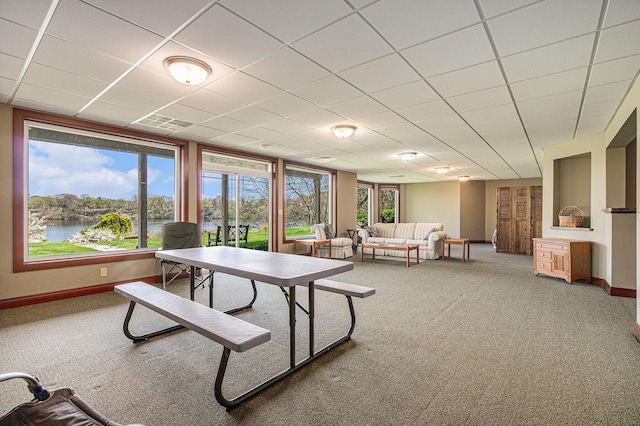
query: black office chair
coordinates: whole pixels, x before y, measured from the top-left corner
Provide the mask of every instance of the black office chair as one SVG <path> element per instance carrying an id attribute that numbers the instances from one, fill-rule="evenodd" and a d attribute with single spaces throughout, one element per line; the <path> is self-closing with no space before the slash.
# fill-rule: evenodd
<path id="1" fill-rule="evenodd" d="M 197 223 L 185 222 L 175 222 L 162 225 L 162 250 L 166 250 L 190 248 L 198 247 L 202 246 L 200 238 L 199 229 Z M 162 259 L 161 260 L 163 288 L 166 289 L 166 285 L 171 283 L 177 278 L 184 273 L 190 274 L 190 266 L 173 261 Z M 166 277 L 175 271 L 177 273 L 167 282 Z M 168 272 L 164 271 L 166 266 L 171 266 Z"/>

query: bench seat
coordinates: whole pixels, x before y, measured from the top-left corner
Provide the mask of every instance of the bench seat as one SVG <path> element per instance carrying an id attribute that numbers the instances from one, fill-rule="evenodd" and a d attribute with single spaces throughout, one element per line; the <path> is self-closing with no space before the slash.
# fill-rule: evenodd
<path id="1" fill-rule="evenodd" d="M 327 291 L 353 297 L 363 298 L 371 296 L 375 294 L 375 288 L 368 287 L 326 279 L 319 279 L 314 281 L 314 287 L 319 290 Z M 308 283 L 305 283 L 304 286 L 308 286 Z"/>
<path id="2" fill-rule="evenodd" d="M 242 352 L 259 345 L 270 340 L 272 333 L 268 330 L 185 298 L 176 295 L 142 282 L 134 282 L 115 286 L 114 291 L 172 320 L 185 327 L 194 331 L 236 352 Z"/>

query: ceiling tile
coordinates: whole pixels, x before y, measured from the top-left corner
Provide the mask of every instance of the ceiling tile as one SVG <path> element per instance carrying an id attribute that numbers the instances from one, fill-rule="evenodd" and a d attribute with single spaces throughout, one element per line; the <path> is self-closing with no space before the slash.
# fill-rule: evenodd
<path id="1" fill-rule="evenodd" d="M 417 81 L 388 89 L 372 93 L 371 96 L 379 101 L 387 107 L 392 109 L 415 105 L 435 100 L 440 98 L 426 82 L 422 81 Z"/>
<path id="2" fill-rule="evenodd" d="M 160 115 L 195 124 L 201 123 L 211 119 L 212 117 L 211 113 L 210 113 L 186 106 L 175 103 L 167 106 L 155 112 Z"/>
<path id="3" fill-rule="evenodd" d="M 611 118 L 620 104 L 618 100 L 604 102 L 594 103 L 584 105 L 582 114 L 581 119 L 598 116 L 606 116 L 609 118 Z"/>
<path id="4" fill-rule="evenodd" d="M 24 59 L 26 59 L 36 39 L 37 31 L 21 26 L 11 22 L 0 19 L 0 53 L 4 53 L 8 55 Z"/>
<path id="5" fill-rule="evenodd" d="M 318 107 L 314 109 L 290 116 L 291 120 L 314 128 L 329 127 L 335 124 L 345 121 L 344 118 L 328 110 Z"/>
<path id="6" fill-rule="evenodd" d="M 362 13 L 391 44 L 398 50 L 451 32 L 478 22 L 480 18 L 473 2 L 469 1 L 431 0 L 427 1 L 399 0 L 383 0 L 363 9 Z"/>
<path id="7" fill-rule="evenodd" d="M 493 122 L 519 116 L 513 104 L 506 104 L 504 105 L 496 106 L 462 113 L 463 118 L 470 124 L 474 125 Z"/>
<path id="8" fill-rule="evenodd" d="M 226 114 L 227 117 L 255 125 L 258 125 L 274 121 L 278 121 L 284 117 L 278 115 L 256 107 L 249 106 Z"/>
<path id="9" fill-rule="evenodd" d="M 602 4 L 602 0 L 565 0 L 561 1 L 546 1 L 538 2 L 510 13 L 493 18 L 488 21 L 489 27 L 495 41 L 497 49 L 501 57 L 509 55 L 596 31 Z"/>
<path id="10" fill-rule="evenodd" d="M 480 0 L 479 2 L 481 5 L 486 17 L 489 18 L 495 17 L 497 15 L 503 14 L 536 2 L 540 0 Z"/>
<path id="11" fill-rule="evenodd" d="M 72 116 L 89 102 L 90 98 L 64 92 L 43 87 L 26 84 L 21 84 L 18 89 L 15 95 L 15 100 L 18 105 L 48 105 L 46 104 L 55 105 L 62 110 L 73 111 Z M 37 101 L 32 103 L 28 100 L 37 98 Z"/>
<path id="12" fill-rule="evenodd" d="M 173 38 L 180 43 L 187 45 L 200 52 L 230 66 L 240 69 L 264 57 L 282 46 L 282 43 L 219 5 L 215 5 Z M 247 44 L 246 40 L 251 40 Z"/>
<path id="13" fill-rule="evenodd" d="M 221 80 L 208 85 L 206 89 L 226 97 L 246 104 L 250 104 L 274 97 L 282 93 L 282 90 L 255 78 L 241 72 L 237 72 Z"/>
<path id="14" fill-rule="evenodd" d="M 126 75 L 117 83 L 116 87 L 121 87 L 132 90 L 147 93 L 151 93 L 160 98 L 172 101 L 180 98 L 196 91 L 198 87 L 189 86 L 179 83 L 169 76 L 157 74 L 140 68 L 136 68 Z"/>
<path id="15" fill-rule="evenodd" d="M 329 75 L 328 71 L 291 49 L 287 47 L 278 50 L 265 58 L 247 67 L 244 71 L 249 74 L 276 86 L 282 89 L 288 90 L 313 82 Z"/>
<path id="16" fill-rule="evenodd" d="M 134 26 L 121 19 L 88 5 L 75 0 L 58 3 L 52 19 L 47 28 L 47 33 L 82 46 L 102 52 L 131 62 L 135 62 L 163 41 L 163 38 L 139 27 Z M 122 43 L 122 40 L 135 40 L 135 43 Z M 82 15 L 82 19 L 77 18 Z"/>
<path id="17" fill-rule="evenodd" d="M 482 24 L 476 25 L 416 46 L 403 51 L 402 55 L 408 59 L 425 78 L 495 59 L 495 56 Z"/>
<path id="18" fill-rule="evenodd" d="M 420 76 L 397 54 L 393 54 L 355 67 L 339 73 L 340 76 L 364 92 L 378 91 L 408 83 L 420 80 Z"/>
<path id="19" fill-rule="evenodd" d="M 279 121 L 267 123 L 261 126 L 262 127 L 272 130 L 280 134 L 285 135 L 291 134 L 309 129 L 311 127 L 289 119 L 284 119 Z"/>
<path id="20" fill-rule="evenodd" d="M 104 118 L 109 119 L 111 124 L 116 124 L 121 126 L 125 126 L 143 117 L 145 114 L 144 112 L 129 108 L 98 101 L 99 102 L 94 102 L 85 109 L 78 115 L 85 119 L 95 120 L 98 118 L 102 119 Z M 148 132 L 151 129 L 147 128 Z"/>
<path id="21" fill-rule="evenodd" d="M 507 78 L 511 83 L 581 67 L 588 66 L 591 56 L 595 34 L 587 34 L 589 35 L 574 38 L 542 47 L 505 57 L 501 59 Z"/>
<path id="22" fill-rule="evenodd" d="M 572 107 L 579 107 L 582 99 L 583 90 L 576 90 L 568 92 L 562 93 L 526 100 L 517 102 L 517 105 L 521 115 L 529 115 L 562 109 Z"/>
<path id="23" fill-rule="evenodd" d="M 336 76 L 331 76 L 290 91 L 300 97 L 321 106 L 327 106 L 350 99 L 362 96 L 362 92 L 352 86 Z"/>
<path id="24" fill-rule="evenodd" d="M 17 80 L 20 75 L 25 64 L 25 60 L 15 57 L 0 53 L 0 77 L 13 80 Z"/>
<path id="25" fill-rule="evenodd" d="M 267 2 L 257 2 L 253 0 L 224 0 L 220 2 L 226 7 L 242 15 L 251 22 L 285 43 L 289 43 L 318 30 L 353 12 L 344 0 L 297 0 L 293 2 L 289 0 L 271 0 Z"/>
<path id="26" fill-rule="evenodd" d="M 430 78 L 429 81 L 440 94 L 445 97 L 450 97 L 462 94 L 504 85 L 505 82 L 499 67 L 496 61 L 491 61 L 486 63 L 462 69 Z"/>
<path id="27" fill-rule="evenodd" d="M 640 20 L 603 30 L 601 36 L 596 57 L 596 62 L 603 62 L 631 55 L 635 55 L 640 53 L 640 47 L 639 43 L 630 43 L 629 40 L 640 40 Z"/>
<path id="28" fill-rule="evenodd" d="M 533 79 L 523 81 L 511 84 L 512 91 L 516 100 L 520 101 L 537 98 L 580 89 L 584 88 L 587 71 L 587 67 L 583 68 L 567 71 Z"/>
<path id="29" fill-rule="evenodd" d="M 322 63 L 333 72 L 338 72 L 391 53 L 392 49 L 386 42 L 357 15 L 351 15 L 304 38 L 294 43 L 293 47 L 314 60 Z"/>
<path id="30" fill-rule="evenodd" d="M 102 0 L 82 0 L 100 8 L 149 30 L 164 36 L 168 36 L 181 26 L 185 22 L 206 6 L 212 3 L 207 0 L 180 0 L 180 7 L 175 7 L 174 2 L 159 2 L 155 0 L 137 0 L 132 2 L 124 1 Z"/>
<path id="31" fill-rule="evenodd" d="M 327 109 L 328 109 L 349 119 L 356 119 L 360 117 L 370 115 L 387 111 L 387 108 L 379 102 L 368 96 L 361 96 L 356 98 L 355 98 L 328 106 Z"/>
<path id="32" fill-rule="evenodd" d="M 584 103 L 587 104 L 616 100 L 622 100 L 622 99 L 631 85 L 632 81 L 624 81 L 591 87 L 587 90 Z"/>
<path id="33" fill-rule="evenodd" d="M 267 110 L 284 117 L 288 117 L 294 114 L 310 110 L 316 107 L 314 104 L 289 93 L 283 93 L 276 96 L 256 103 L 255 106 Z"/>
<path id="34" fill-rule="evenodd" d="M 381 113 L 371 115 L 359 118 L 357 122 L 373 130 L 374 129 L 382 128 L 390 126 L 402 124 L 406 122 L 406 120 L 397 114 L 390 111 L 386 111 Z"/>
<path id="35" fill-rule="evenodd" d="M 593 65 L 589 86 L 596 86 L 620 81 L 631 80 L 635 78 L 640 68 L 640 54 Z"/>
<path id="36" fill-rule="evenodd" d="M 406 119 L 412 121 L 419 121 L 434 117 L 438 117 L 447 115 L 451 115 L 454 111 L 442 100 L 437 100 L 428 102 L 403 108 L 396 109 L 397 113 Z"/>
<path id="37" fill-rule="evenodd" d="M 216 117 L 199 123 L 204 126 L 228 132 L 235 132 L 243 130 L 249 128 L 253 127 L 251 124 L 245 123 L 225 117 Z"/>
<path id="38" fill-rule="evenodd" d="M 605 29 L 606 28 L 633 20 L 640 19 L 640 2 L 633 0 L 609 0 L 609 4 L 604 24 Z"/>
<path id="39" fill-rule="evenodd" d="M 25 83 L 43 87 L 56 87 L 56 90 L 89 98 L 92 98 L 96 96 L 107 87 L 106 83 L 100 81 L 58 70 L 38 64 L 32 63 L 25 74 L 23 80 Z"/>
<path id="40" fill-rule="evenodd" d="M 45 35 L 42 39 L 35 53 L 33 60 L 37 63 L 61 70 L 76 73 L 74 74 L 85 76 L 90 76 L 95 79 L 107 82 L 111 82 L 117 79 L 129 69 L 133 64 L 96 51 L 51 36 Z"/>
<path id="41" fill-rule="evenodd" d="M 2 18 L 36 30 L 39 30 L 42 25 L 52 3 L 51 1 L 35 0 L 22 0 L 20 1 L 3 1 L 1 5 L 1 12 Z M 2 23 L 0 23 L 0 28 L 2 27 Z M 0 38 L 1 41 L 5 38 Z"/>
<path id="42" fill-rule="evenodd" d="M 187 106 L 211 113 L 213 115 L 221 115 L 243 107 L 243 103 L 237 101 L 207 90 L 203 89 L 181 98 L 178 102 L 179 104 Z"/>
<path id="43" fill-rule="evenodd" d="M 447 102 L 457 111 L 462 112 L 512 103 L 512 100 L 507 86 L 499 86 L 488 89 L 469 93 L 447 98 Z"/>

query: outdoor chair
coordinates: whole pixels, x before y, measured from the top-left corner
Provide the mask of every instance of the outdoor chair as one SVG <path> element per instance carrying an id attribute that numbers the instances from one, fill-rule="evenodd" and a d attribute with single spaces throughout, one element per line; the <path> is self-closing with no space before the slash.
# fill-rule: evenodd
<path id="1" fill-rule="evenodd" d="M 248 239 L 249 225 L 238 225 L 237 227 L 234 225 L 229 225 L 227 231 L 227 242 L 235 242 L 237 234 L 239 242 L 244 241 L 246 246 L 248 243 Z M 218 225 L 216 232 L 205 231 L 207 238 L 207 246 L 216 245 L 222 243 L 223 237 L 222 226 Z"/>
<path id="2" fill-rule="evenodd" d="M 199 228 L 196 223 L 186 222 L 165 223 L 162 227 L 162 250 L 168 250 L 199 247 L 202 246 L 199 232 Z M 190 266 L 165 259 L 161 259 L 162 276 L 163 288 L 166 289 L 166 285 L 169 284 L 184 273 L 190 274 Z M 175 271 L 175 275 L 167 282 L 167 277 Z M 165 270 L 166 267 L 170 267 L 168 271 Z"/>

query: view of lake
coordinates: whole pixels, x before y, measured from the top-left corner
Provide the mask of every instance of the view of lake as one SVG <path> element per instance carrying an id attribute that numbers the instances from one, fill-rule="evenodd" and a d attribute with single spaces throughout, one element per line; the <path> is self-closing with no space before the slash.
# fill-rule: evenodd
<path id="1" fill-rule="evenodd" d="M 78 233 L 85 228 L 89 228 L 97 223 L 94 221 L 72 221 L 50 220 L 46 222 L 47 227 L 45 233 L 47 241 L 52 242 L 58 242 L 67 240 L 72 238 L 72 235 Z M 151 235 L 160 235 L 161 225 L 169 221 L 148 221 L 148 230 Z M 204 222 L 204 229 L 207 230 L 212 229 L 218 225 L 211 222 Z M 133 222 L 134 231 L 137 230 L 137 222 Z"/>

